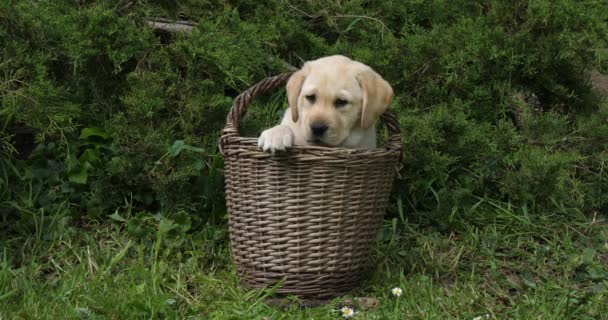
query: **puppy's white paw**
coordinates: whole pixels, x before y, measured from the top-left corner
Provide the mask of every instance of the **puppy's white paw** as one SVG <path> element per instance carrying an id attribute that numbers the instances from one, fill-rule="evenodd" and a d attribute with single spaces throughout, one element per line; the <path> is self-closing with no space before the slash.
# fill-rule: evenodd
<path id="1" fill-rule="evenodd" d="M 287 148 L 292 147 L 294 143 L 295 137 L 292 129 L 287 126 L 283 125 L 278 125 L 262 132 L 258 140 L 258 147 L 265 151 L 269 151 L 274 154 L 278 150 L 283 151 Z"/>

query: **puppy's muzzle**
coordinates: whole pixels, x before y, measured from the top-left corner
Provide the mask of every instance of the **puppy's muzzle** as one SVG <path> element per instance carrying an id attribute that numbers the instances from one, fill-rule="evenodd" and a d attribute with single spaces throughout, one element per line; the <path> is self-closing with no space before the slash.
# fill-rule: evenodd
<path id="1" fill-rule="evenodd" d="M 325 123 L 321 122 L 313 122 L 310 126 L 311 131 L 313 140 L 314 139 L 321 139 L 326 132 L 328 128 L 328 127 Z"/>

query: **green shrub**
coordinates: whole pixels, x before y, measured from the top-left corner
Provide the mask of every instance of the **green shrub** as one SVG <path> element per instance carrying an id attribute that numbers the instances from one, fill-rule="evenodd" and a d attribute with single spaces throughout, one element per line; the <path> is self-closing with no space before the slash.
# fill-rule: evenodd
<path id="1" fill-rule="evenodd" d="M 85 1 L 5 1 L 0 6 L 0 106 L 3 177 L 2 201 L 5 207 L 56 207 L 66 202 L 73 214 L 107 215 L 127 200 L 140 209 L 191 212 L 194 223 L 219 220 L 224 216 L 221 165 L 216 142 L 233 99 L 238 93 L 266 76 L 285 71 L 284 62 L 299 66 L 305 60 L 339 52 L 371 65 L 390 81 L 396 92 L 394 107 L 403 126 L 404 166 L 396 193 L 408 212 L 432 212 L 440 219 L 455 212 L 469 213 L 483 197 L 537 209 L 574 207 L 584 210 L 608 207 L 608 184 L 604 167 L 608 153 L 608 113 L 606 103 L 590 90 L 589 73 L 592 69 L 606 70 L 608 6 L 605 1 L 492 0 L 376 1 L 237 1 L 86 2 Z M 284 98 L 281 92 L 251 108 L 245 128 L 253 134 L 277 121 Z M 155 34 L 144 21 L 149 16 L 186 19 L 198 22 L 191 34 Z M 16 128 L 34 129 L 37 149 L 29 155 Z M 94 129 L 98 136 L 87 136 Z M 20 154 L 9 153 L 14 147 Z"/>

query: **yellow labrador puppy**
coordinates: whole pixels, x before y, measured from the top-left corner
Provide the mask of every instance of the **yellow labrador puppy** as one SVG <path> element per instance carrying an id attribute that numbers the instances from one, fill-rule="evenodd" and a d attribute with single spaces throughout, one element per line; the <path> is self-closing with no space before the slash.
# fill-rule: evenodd
<path id="1" fill-rule="evenodd" d="M 393 96 L 393 91 L 391 85 L 368 66 L 340 55 L 335 55 L 308 62 L 290 77 L 286 86 L 289 106 L 280 124 L 262 132 L 257 145 L 264 151 L 276 152 L 297 145 L 312 145 L 364 149 L 372 149 L 376 147 L 376 135 L 375 124 L 382 113 L 388 109 Z"/>

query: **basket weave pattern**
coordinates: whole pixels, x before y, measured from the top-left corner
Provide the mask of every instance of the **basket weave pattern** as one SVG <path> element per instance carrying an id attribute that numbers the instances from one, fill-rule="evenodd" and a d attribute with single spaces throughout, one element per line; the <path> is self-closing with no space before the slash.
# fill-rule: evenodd
<path id="1" fill-rule="evenodd" d="M 251 100 L 259 95 L 273 91 L 285 84 L 291 72 L 263 80 L 237 97 L 227 120 L 220 143 L 225 160 L 226 196 L 232 253 L 241 281 L 247 286 L 257 288 L 275 285 L 278 281 L 285 280 L 276 293 L 293 294 L 308 298 L 331 298 L 344 294 L 360 285 L 370 265 L 377 233 L 381 224 L 401 152 L 401 142 L 398 123 L 392 114 L 387 113 L 381 118 L 389 130 L 389 138 L 384 148 L 373 150 L 359 150 L 305 146 L 299 146 L 274 155 L 259 150 L 256 138 L 241 137 L 238 132 L 238 124 Z"/>

